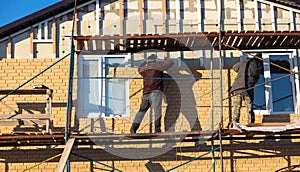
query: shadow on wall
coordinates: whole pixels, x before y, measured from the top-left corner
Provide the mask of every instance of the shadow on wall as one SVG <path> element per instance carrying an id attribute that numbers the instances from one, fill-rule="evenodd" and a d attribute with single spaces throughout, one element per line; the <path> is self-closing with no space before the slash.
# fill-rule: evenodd
<path id="1" fill-rule="evenodd" d="M 175 128 L 176 122 L 180 115 L 180 112 L 185 117 L 189 124 L 191 131 L 201 131 L 202 129 L 199 121 L 198 114 L 196 107 L 196 103 L 195 96 L 193 90 L 193 86 L 197 80 L 199 80 L 202 75 L 196 71 L 193 72 L 184 70 L 180 68 L 175 68 L 175 67 L 170 70 L 168 74 L 164 74 L 164 77 L 169 79 L 164 80 L 164 91 L 167 101 L 167 105 L 164 122 L 165 122 L 165 132 L 174 132 Z"/>

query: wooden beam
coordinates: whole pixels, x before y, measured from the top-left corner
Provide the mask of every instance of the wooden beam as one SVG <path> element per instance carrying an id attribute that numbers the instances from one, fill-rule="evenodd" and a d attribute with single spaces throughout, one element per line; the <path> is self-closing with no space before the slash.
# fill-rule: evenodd
<path id="1" fill-rule="evenodd" d="M 49 90 L 47 93 L 47 89 L 26 89 L 22 90 L 16 90 L 11 94 L 24 95 L 30 95 L 45 94 L 49 94 L 51 93 L 52 95 L 52 89 L 49 93 Z M 2 89 L 4 90 L 0 90 L 0 95 L 7 94 L 11 92 L 12 91 L 14 90 L 8 90 Z"/>
<path id="2" fill-rule="evenodd" d="M 7 58 L 10 58 L 8 59 L 12 58 L 12 40 L 11 36 L 8 37 L 7 50 Z"/>
<path id="3" fill-rule="evenodd" d="M 57 47 L 56 42 L 56 20 L 54 16 L 52 19 L 52 57 L 55 58 L 56 56 L 56 45 Z"/>
<path id="4" fill-rule="evenodd" d="M 249 127 L 271 127 L 284 126 L 292 124 L 293 123 L 281 122 L 273 122 L 271 123 L 251 123 L 246 125 Z"/>
<path id="5" fill-rule="evenodd" d="M 143 0 L 139 0 L 139 6 L 140 20 L 140 34 L 144 34 L 144 5 Z"/>
<path id="6" fill-rule="evenodd" d="M 30 48 L 29 52 L 30 50 L 29 54 L 30 58 L 33 58 L 34 50 L 34 45 L 33 41 L 34 33 L 34 29 L 31 25 L 30 34 Z"/>
<path id="7" fill-rule="evenodd" d="M 166 0 L 161 0 L 162 2 L 162 23 L 163 31 L 161 32 L 166 33 Z"/>
<path id="8" fill-rule="evenodd" d="M 123 3 L 124 1 L 123 0 L 119 0 L 119 10 L 120 24 L 120 35 L 124 35 L 123 29 L 124 30 L 123 26 L 124 20 L 123 7 Z"/>
<path id="9" fill-rule="evenodd" d="M 7 120 L 12 119 L 37 119 L 41 120 L 50 119 L 50 115 L 48 114 L 13 114 L 15 115 L 7 114 L 0 114 L 0 119 L 9 119 Z"/>
<path id="10" fill-rule="evenodd" d="M 67 161 L 72 149 L 75 139 L 76 138 L 70 138 L 66 144 L 60 160 L 57 169 L 56 167 L 56 172 L 63 172 Z"/>
<path id="11" fill-rule="evenodd" d="M 260 5 L 258 1 L 256 0 L 254 0 L 254 14 L 255 20 L 256 30 L 261 30 L 260 20 L 259 9 Z"/>

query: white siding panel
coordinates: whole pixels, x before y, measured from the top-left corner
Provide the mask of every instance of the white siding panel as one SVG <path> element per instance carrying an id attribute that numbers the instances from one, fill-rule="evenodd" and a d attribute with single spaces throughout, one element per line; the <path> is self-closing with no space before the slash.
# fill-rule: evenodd
<path id="1" fill-rule="evenodd" d="M 15 58 L 28 58 L 30 53 L 30 36 L 29 32 L 25 32 L 23 33 L 18 35 L 12 38 L 13 48 L 13 53 Z"/>

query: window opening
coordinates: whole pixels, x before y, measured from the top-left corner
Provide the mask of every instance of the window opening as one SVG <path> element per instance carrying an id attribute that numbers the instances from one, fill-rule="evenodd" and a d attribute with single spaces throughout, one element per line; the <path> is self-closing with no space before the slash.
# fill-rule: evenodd
<path id="1" fill-rule="evenodd" d="M 262 74 L 261 72 L 260 78 L 257 84 L 261 84 L 267 81 L 267 83 L 262 86 L 254 88 L 254 109 L 256 113 L 268 114 L 289 113 L 295 113 L 295 80 L 293 75 L 289 75 L 289 72 L 270 64 L 273 63 L 283 67 L 289 70 L 293 69 L 293 64 L 291 58 L 291 53 L 287 54 L 280 54 L 263 54 L 264 64 L 264 68 Z"/>
<path id="2" fill-rule="evenodd" d="M 78 68 L 79 69 L 78 74 L 78 116 L 86 118 L 109 117 L 129 117 L 129 88 L 128 79 L 123 78 L 117 75 L 117 69 L 121 68 L 126 66 L 127 56 L 83 56 L 79 57 Z"/>

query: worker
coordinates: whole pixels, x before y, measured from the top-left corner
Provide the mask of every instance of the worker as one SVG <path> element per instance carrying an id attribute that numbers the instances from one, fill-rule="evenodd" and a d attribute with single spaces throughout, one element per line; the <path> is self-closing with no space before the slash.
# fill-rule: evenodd
<path id="1" fill-rule="evenodd" d="M 142 75 L 143 79 L 143 91 L 142 102 L 141 102 L 139 110 L 136 115 L 130 129 L 130 133 L 136 133 L 145 115 L 148 109 L 152 106 L 154 110 L 154 114 L 155 118 L 154 123 L 155 129 L 155 133 L 157 133 L 161 132 L 161 109 L 163 92 L 163 82 L 162 78 L 163 76 L 163 72 L 168 69 L 172 66 L 174 62 L 170 59 L 166 59 L 166 60 L 162 62 L 158 62 L 157 59 L 157 55 L 153 54 L 151 54 L 146 60 L 138 69 L 138 72 Z"/>
<path id="2" fill-rule="evenodd" d="M 254 86 L 258 81 L 263 67 L 262 59 L 262 55 L 263 54 L 259 53 L 254 56 L 254 57 L 249 59 L 243 60 L 234 65 L 233 68 L 234 71 L 238 73 L 233 84 L 230 90 L 230 92 L 233 96 L 233 121 L 237 122 L 238 124 L 240 121 L 240 110 L 242 105 L 242 101 L 246 102 L 245 103 L 248 115 L 248 123 L 254 123 L 255 121 L 255 115 L 253 110 L 254 92 L 253 88 Z"/>

